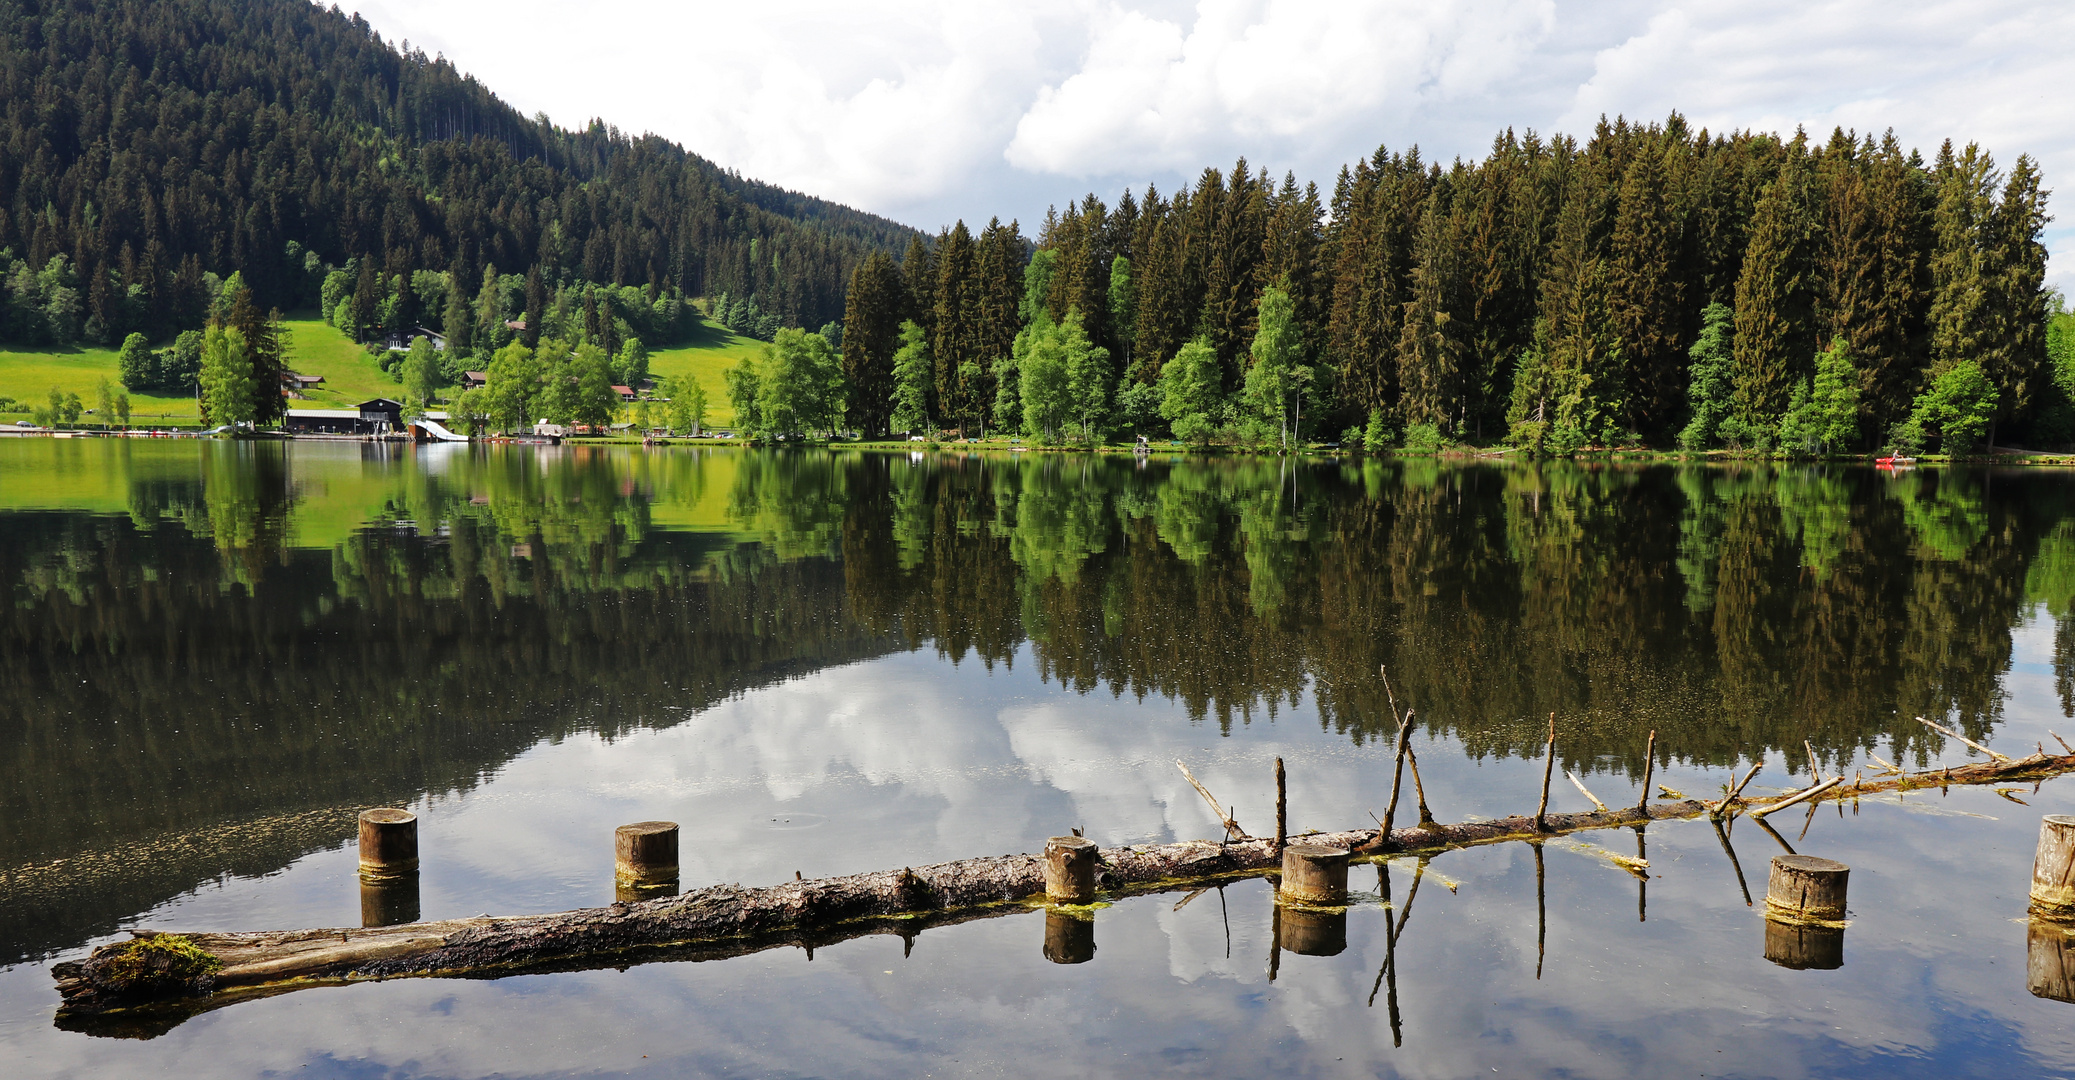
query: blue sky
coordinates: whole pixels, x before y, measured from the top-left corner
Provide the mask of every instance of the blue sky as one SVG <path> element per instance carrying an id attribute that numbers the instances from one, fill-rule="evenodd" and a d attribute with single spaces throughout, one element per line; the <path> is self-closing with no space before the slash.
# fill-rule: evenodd
<path id="1" fill-rule="evenodd" d="M 518 107 L 575 126 L 596 115 L 632 132 L 653 131 L 740 172 L 932 229 L 956 219 L 1037 218 L 1089 189 L 1111 200 L 1124 186 L 1172 188 L 1237 158 L 1328 187 L 1339 166 L 1378 147 L 1419 144 L 1431 160 L 1480 156 L 1500 129 L 1587 132 L 1600 114 L 1660 119 L 1674 109 L 1710 129 L 1894 131 L 1929 156 L 1943 139 L 1980 142 L 2004 165 L 2026 152 L 2041 161 L 2050 188 L 2075 169 L 2075 5 L 1790 0 L 1315 2 L 1272 0 L 1119 3 L 1061 0 L 1042 5 L 933 0 L 875 3 L 780 0 L 728 3 L 595 0 L 579 7 L 539 0 L 376 0 L 354 5 L 385 37 L 446 55 Z M 2056 284 L 2075 293 L 2075 221 L 2049 226 Z"/>

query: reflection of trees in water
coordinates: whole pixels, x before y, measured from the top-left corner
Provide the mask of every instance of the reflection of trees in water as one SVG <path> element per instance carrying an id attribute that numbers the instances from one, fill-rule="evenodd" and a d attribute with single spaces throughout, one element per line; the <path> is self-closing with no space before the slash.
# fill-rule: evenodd
<path id="1" fill-rule="evenodd" d="M 1544 715 L 1560 714 L 1569 764 L 1639 772 L 1644 729 L 1670 754 L 1711 762 L 1807 739 L 1833 754 L 1894 739 L 1921 753 L 1928 737 L 1909 717 L 1948 714 L 1979 736 L 1999 719 L 2013 628 L 2036 600 L 2054 620 L 2063 706 L 2075 711 L 2075 521 L 2060 478 L 1929 471 L 1897 477 L 1823 467 L 1454 466 L 1428 460 L 1296 467 L 1268 460 L 1165 463 L 1092 456 L 929 457 L 830 454 L 540 453 L 475 449 L 430 468 L 377 460 L 371 522 L 323 552 L 294 548 L 295 515 L 326 498 L 290 449 L 209 446 L 190 472 L 140 466 L 128 474 L 128 517 L 14 513 L 0 530 L 0 735 L 22 751 L 0 761 L 0 813 L 24 825 L 0 836 L 0 866 L 15 866 L 159 831 L 466 787 L 539 738 L 658 725 L 763 681 L 927 641 L 943 656 L 1006 663 L 1027 645 L 1042 677 L 1079 690 L 1168 697 L 1225 730 L 1311 697 L 1324 725 L 1360 742 L 1392 733 L 1377 667 L 1387 665 L 1400 698 L 1478 755 L 1538 753 Z M 136 866 L 134 887 L 0 898 L 0 942 L 64 941 L 218 871 L 221 853 Z M 703 506 L 728 535 L 659 527 Z M 280 843 L 279 860 L 330 841 L 319 833 Z"/>
<path id="2" fill-rule="evenodd" d="M 1536 753 L 1544 714 L 1559 713 L 1575 761 L 1639 771 L 1643 730 L 1655 727 L 1667 752 L 1712 762 L 1805 739 L 1834 754 L 1896 740 L 1922 754 L 1930 748 L 1911 716 L 1946 714 L 1980 734 L 1999 717 L 2013 629 L 2027 609 L 2024 569 L 2065 504 L 2059 479 L 2040 476 L 1994 480 L 1958 471 L 1884 478 L 1865 471 L 1800 467 L 1451 466 L 1427 460 L 1286 471 L 1267 461 L 1141 466 L 1093 458 L 969 461 L 956 470 L 919 471 L 900 461 L 887 481 L 856 480 L 842 549 L 857 610 L 913 628 L 991 626 L 985 658 L 1004 659 L 1020 635 L 999 630 L 1011 604 L 1044 674 L 1070 687 L 1169 696 L 1224 727 L 1311 690 L 1326 724 L 1362 740 L 1390 729 L 1376 670 L 1386 664 L 1402 697 L 1477 753 Z M 986 541 L 961 523 L 990 522 Z M 868 463 L 852 464 L 860 476 L 886 475 Z"/>

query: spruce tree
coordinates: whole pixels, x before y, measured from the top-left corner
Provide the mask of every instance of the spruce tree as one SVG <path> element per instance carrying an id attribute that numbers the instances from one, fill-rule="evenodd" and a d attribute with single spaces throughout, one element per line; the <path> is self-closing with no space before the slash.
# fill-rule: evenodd
<path id="1" fill-rule="evenodd" d="M 1444 435 L 1458 434 L 1462 368 L 1465 351 L 1449 308 L 1456 282 L 1456 246 L 1447 231 L 1448 211 L 1439 191 L 1430 197 L 1422 220 L 1397 354 L 1401 414 L 1407 426 L 1427 425 Z"/>
<path id="2" fill-rule="evenodd" d="M 1679 446 L 1688 450 L 1703 450 L 1715 445 L 1721 425 L 1733 414 L 1734 335 L 1734 313 L 1728 306 L 1719 302 L 1708 304 L 1703 313 L 1701 331 L 1690 349 L 1687 383 L 1688 421 L 1678 437 Z"/>
<path id="3" fill-rule="evenodd" d="M 1627 379 L 1627 423 L 1635 430 L 1652 436 L 1668 433 L 1681 410 L 1685 373 L 1680 350 L 1681 322 L 1685 316 L 1683 291 L 1678 276 L 1679 227 L 1666 183 L 1662 149 L 1647 142 L 1637 149 L 1622 179 L 1611 239 L 1608 280 L 1610 309 Z"/>
<path id="4" fill-rule="evenodd" d="M 1787 147 L 1778 174 L 1764 189 L 1753 214 L 1749 242 L 1736 288 L 1735 383 L 1736 418 L 1754 428 L 1771 429 L 1788 406 L 1792 388 L 1813 352 L 1813 298 L 1810 277 L 1810 248 L 1815 228 L 1810 200 L 1808 167 L 1799 140 Z"/>
<path id="5" fill-rule="evenodd" d="M 846 296 L 842 358 L 844 373 L 854 390 L 849 399 L 848 424 L 871 438 L 889 431 L 890 397 L 893 391 L 893 364 L 909 299 L 909 291 L 892 259 L 882 252 L 868 256 L 853 275 Z"/>

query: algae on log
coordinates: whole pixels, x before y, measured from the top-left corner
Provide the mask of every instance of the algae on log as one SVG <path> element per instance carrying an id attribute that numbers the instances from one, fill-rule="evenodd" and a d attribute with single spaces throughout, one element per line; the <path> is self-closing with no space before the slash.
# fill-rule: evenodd
<path id="1" fill-rule="evenodd" d="M 187 935 L 222 967 L 182 983 L 140 984 L 120 978 L 119 962 L 130 942 L 101 946 L 85 959 L 53 965 L 64 1016 L 121 1009 L 158 1000 L 288 983 L 289 987 L 403 976 L 482 976 L 656 949 L 706 945 L 721 956 L 882 931 L 887 920 L 960 921 L 1039 902 L 1045 889 L 1041 855 L 1016 854 L 760 887 L 714 886 L 671 897 L 545 915 L 473 918 L 387 927 Z M 1704 815 L 1716 809 L 1696 800 L 1547 817 L 1539 831 L 1534 816 L 1395 829 L 1386 837 L 1377 829 L 1309 834 L 1304 842 L 1347 847 L 1358 856 L 1433 851 Z M 1281 865 L 1272 838 L 1101 848 L 1097 886 L 1113 895 L 1167 891 L 1218 878 L 1266 873 Z M 1818 796 L 1824 801 L 1889 790 L 2047 777 L 2075 770 L 2075 755 L 2043 755 L 1840 785 Z M 1759 797 L 1736 802 L 1757 807 L 1783 800 Z"/>

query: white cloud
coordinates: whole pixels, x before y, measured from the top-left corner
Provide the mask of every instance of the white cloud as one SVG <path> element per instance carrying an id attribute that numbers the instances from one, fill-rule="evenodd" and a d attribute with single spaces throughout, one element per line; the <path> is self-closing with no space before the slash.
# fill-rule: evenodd
<path id="1" fill-rule="evenodd" d="M 864 5 L 815 0 L 769 0 L 751 5 L 599 0 L 578 13 L 546 0 L 370 0 L 357 6 L 382 33 L 444 54 L 518 106 L 574 125 L 598 115 L 630 131 L 652 130 L 748 175 L 933 228 L 954 219 L 1038 218 L 1046 205 L 1155 181 L 1167 189 L 1238 158 L 1328 185 L 1339 166 L 1377 147 L 1420 144 L 1430 160 L 1479 156 L 1503 128 L 1586 132 L 1601 114 L 1660 119 L 1675 108 L 1710 128 L 1887 130 L 1929 154 L 1943 138 L 1980 141 L 2006 163 L 2027 152 L 2042 161 L 2050 187 L 2075 170 L 2075 68 L 2063 44 L 2075 29 L 2075 10 L 2006 0 L 1905 4 L 1872 0 L 1731 0 L 1569 2 L 1565 0 L 1385 0 L 1326 4 L 1291 0 L 1071 0 L 1042 7 L 970 0 L 914 0 Z M 2075 221 L 2050 231 L 2049 242 L 2075 264 Z"/>

